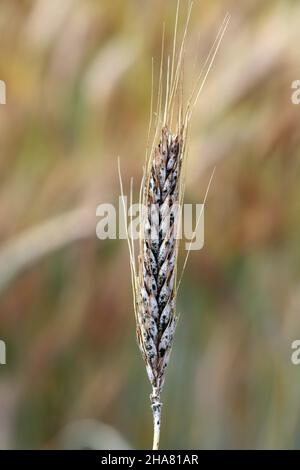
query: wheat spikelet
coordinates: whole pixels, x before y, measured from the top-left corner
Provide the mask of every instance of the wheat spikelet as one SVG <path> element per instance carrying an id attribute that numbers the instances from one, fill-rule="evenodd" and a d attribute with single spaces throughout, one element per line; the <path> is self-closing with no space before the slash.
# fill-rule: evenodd
<path id="1" fill-rule="evenodd" d="M 147 374 L 152 386 L 152 393 L 150 397 L 153 414 L 154 426 L 153 449 L 158 449 L 160 436 L 161 406 L 160 398 L 165 378 L 165 373 L 169 360 L 177 321 L 176 306 L 176 295 L 188 257 L 186 256 L 178 286 L 176 280 L 177 274 L 178 237 L 185 182 L 184 175 L 184 165 L 187 153 L 188 129 L 193 110 L 209 73 L 229 21 L 229 15 L 226 16 L 201 71 L 191 95 L 184 107 L 183 100 L 183 61 L 185 42 L 192 6 L 192 1 L 189 5 L 186 23 L 180 47 L 177 54 L 176 45 L 178 16 L 180 0 L 178 0 L 176 14 L 172 59 L 168 57 L 165 84 L 163 88 L 164 44 L 164 33 L 162 43 L 162 54 L 153 142 L 149 153 L 147 146 L 146 159 L 140 194 L 140 204 L 142 208 L 140 223 L 140 251 L 136 268 L 133 237 L 127 234 L 130 257 L 136 325 L 137 341 L 146 366 Z M 151 130 L 152 122 L 153 84 L 152 89 L 149 134 Z M 120 168 L 119 173 L 122 196 L 123 190 Z"/>

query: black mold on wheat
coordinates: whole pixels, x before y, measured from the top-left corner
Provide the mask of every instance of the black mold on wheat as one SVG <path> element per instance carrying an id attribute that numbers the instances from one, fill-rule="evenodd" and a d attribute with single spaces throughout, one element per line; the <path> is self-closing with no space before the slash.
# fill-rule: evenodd
<path id="1" fill-rule="evenodd" d="M 175 284 L 177 248 L 176 239 L 176 234 L 178 223 L 178 214 L 180 181 L 182 160 L 182 135 L 172 134 L 166 125 L 162 130 L 160 142 L 155 150 L 155 155 L 150 172 L 150 176 L 145 188 L 146 213 L 144 225 L 143 252 L 140 257 L 139 274 L 140 291 L 139 312 L 139 321 L 137 325 L 137 333 L 140 349 L 144 358 L 149 379 L 153 387 L 153 400 L 160 394 L 164 381 L 164 372 L 168 363 L 176 322 L 175 306 L 176 298 Z"/>
<path id="2" fill-rule="evenodd" d="M 146 366 L 147 374 L 152 387 L 152 393 L 150 397 L 153 414 L 154 426 L 153 449 L 158 449 L 159 445 L 161 414 L 161 404 L 160 399 L 173 342 L 174 334 L 178 317 L 176 313 L 178 234 L 184 191 L 184 165 L 187 153 L 188 131 L 191 115 L 212 65 L 229 21 L 229 14 L 224 20 L 189 99 L 183 103 L 183 59 L 187 30 L 193 3 L 189 4 L 187 19 L 182 39 L 179 48 L 177 48 L 177 29 L 179 5 L 178 1 L 176 15 L 172 57 L 164 58 L 164 35 L 163 33 L 161 65 L 152 145 L 146 154 L 146 160 L 140 194 L 141 214 L 138 264 L 136 267 L 134 242 L 128 235 L 136 324 L 137 341 Z M 153 101 L 153 89 L 152 91 L 149 136 L 152 129 Z M 121 191 L 123 196 L 122 180 L 120 176 Z"/>
<path id="3" fill-rule="evenodd" d="M 148 376 L 153 390 L 151 397 L 155 428 L 159 427 L 161 406 L 160 397 L 165 377 L 165 370 L 168 364 L 177 319 L 176 312 L 176 278 L 177 240 L 176 234 L 178 227 L 180 186 L 183 151 L 183 130 L 178 134 L 172 134 L 168 127 L 164 126 L 161 132 L 161 137 L 158 145 L 155 150 L 148 180 L 144 188 L 144 199 L 146 212 L 143 224 L 142 252 L 139 259 L 139 295 L 137 313 L 137 335 L 139 347 L 145 362 Z"/>

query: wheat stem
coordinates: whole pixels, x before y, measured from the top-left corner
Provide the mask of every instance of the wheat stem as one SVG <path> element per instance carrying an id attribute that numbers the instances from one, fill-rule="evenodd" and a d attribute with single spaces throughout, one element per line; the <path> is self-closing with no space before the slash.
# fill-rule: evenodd
<path id="1" fill-rule="evenodd" d="M 151 405 L 153 416 L 153 450 L 158 450 L 159 448 L 160 434 L 161 416 L 161 412 L 162 404 L 160 401 L 160 395 L 158 391 L 155 387 L 153 387 L 152 392 L 150 396 Z"/>

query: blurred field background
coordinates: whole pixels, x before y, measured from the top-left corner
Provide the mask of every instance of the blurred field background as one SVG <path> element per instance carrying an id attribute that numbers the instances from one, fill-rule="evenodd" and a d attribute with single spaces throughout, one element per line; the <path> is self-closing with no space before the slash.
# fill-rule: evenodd
<path id="1" fill-rule="evenodd" d="M 127 247 L 124 241 L 100 241 L 95 237 L 97 204 L 118 201 L 117 155 L 120 155 L 126 189 L 133 175 L 137 195 L 145 148 L 149 116 L 151 81 L 151 57 L 155 58 L 157 76 L 163 20 L 166 24 L 166 43 L 170 51 L 176 6 L 175 0 L 26 0 L 2 0 L 0 4 L 0 78 L 7 83 L 7 104 L 0 107 L 0 338 L 7 344 L 7 365 L 0 367 L 0 448 L 87 448 L 115 447 L 150 448 L 152 437 L 152 421 L 148 398 L 150 389 L 136 344 Z M 227 10 L 232 15 L 230 26 L 194 115 L 188 171 L 186 201 L 202 202 L 213 166 L 217 166 L 205 213 L 205 248 L 191 254 L 178 301 L 178 310 L 181 314 L 163 397 L 162 448 L 300 448 L 300 369 L 291 364 L 291 341 L 300 338 L 300 158 L 300 108 L 291 103 L 291 82 L 300 78 L 300 5 L 298 1 L 255 0 L 236 1 L 195 0 L 186 50 L 186 92 L 200 68 Z M 187 2 L 182 0 L 180 31 L 185 20 Z"/>

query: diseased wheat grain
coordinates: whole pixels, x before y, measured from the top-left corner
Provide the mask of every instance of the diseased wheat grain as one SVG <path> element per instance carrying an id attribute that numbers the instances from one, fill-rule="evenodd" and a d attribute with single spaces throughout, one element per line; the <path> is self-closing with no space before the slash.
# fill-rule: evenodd
<path id="1" fill-rule="evenodd" d="M 183 59 L 186 35 L 192 8 L 192 2 L 189 6 L 186 24 L 178 54 L 176 54 L 176 42 L 179 4 L 178 0 L 176 16 L 172 59 L 167 58 L 167 72 L 163 88 L 164 34 L 162 44 L 162 55 L 153 143 L 150 150 L 146 154 L 146 161 L 140 195 L 140 202 L 143 209 L 140 222 L 140 252 L 136 269 L 134 242 L 128 238 L 138 344 L 146 365 L 147 374 L 152 386 L 152 393 L 150 397 L 153 414 L 154 426 L 153 449 L 158 449 L 160 436 L 161 406 L 160 397 L 170 356 L 178 316 L 176 312 L 178 234 L 185 182 L 184 175 L 184 163 L 187 155 L 188 129 L 192 113 L 211 68 L 229 21 L 229 14 L 225 18 L 198 78 L 190 98 L 184 107 L 183 100 Z M 149 129 L 150 134 L 152 119 L 152 97 L 151 99 L 151 117 Z M 122 180 L 120 176 L 121 191 L 123 196 Z M 187 256 L 184 263 L 185 268 Z"/>
<path id="2" fill-rule="evenodd" d="M 178 229 L 180 184 L 183 151 L 183 130 L 178 134 L 172 134 L 166 125 L 162 130 L 160 141 L 155 150 L 149 177 L 144 189 L 144 196 L 146 211 L 143 225 L 143 234 L 142 251 L 139 261 L 139 274 L 140 296 L 138 300 L 137 317 L 137 336 L 140 349 L 146 365 L 147 374 L 152 385 L 152 391 L 151 400 L 154 418 L 154 424 L 157 429 L 160 424 L 160 413 L 161 409 L 160 396 L 165 377 L 165 370 L 168 364 L 177 318 L 175 309 L 176 297 L 176 286 L 175 282 L 177 251 L 178 247 L 176 234 Z"/>

